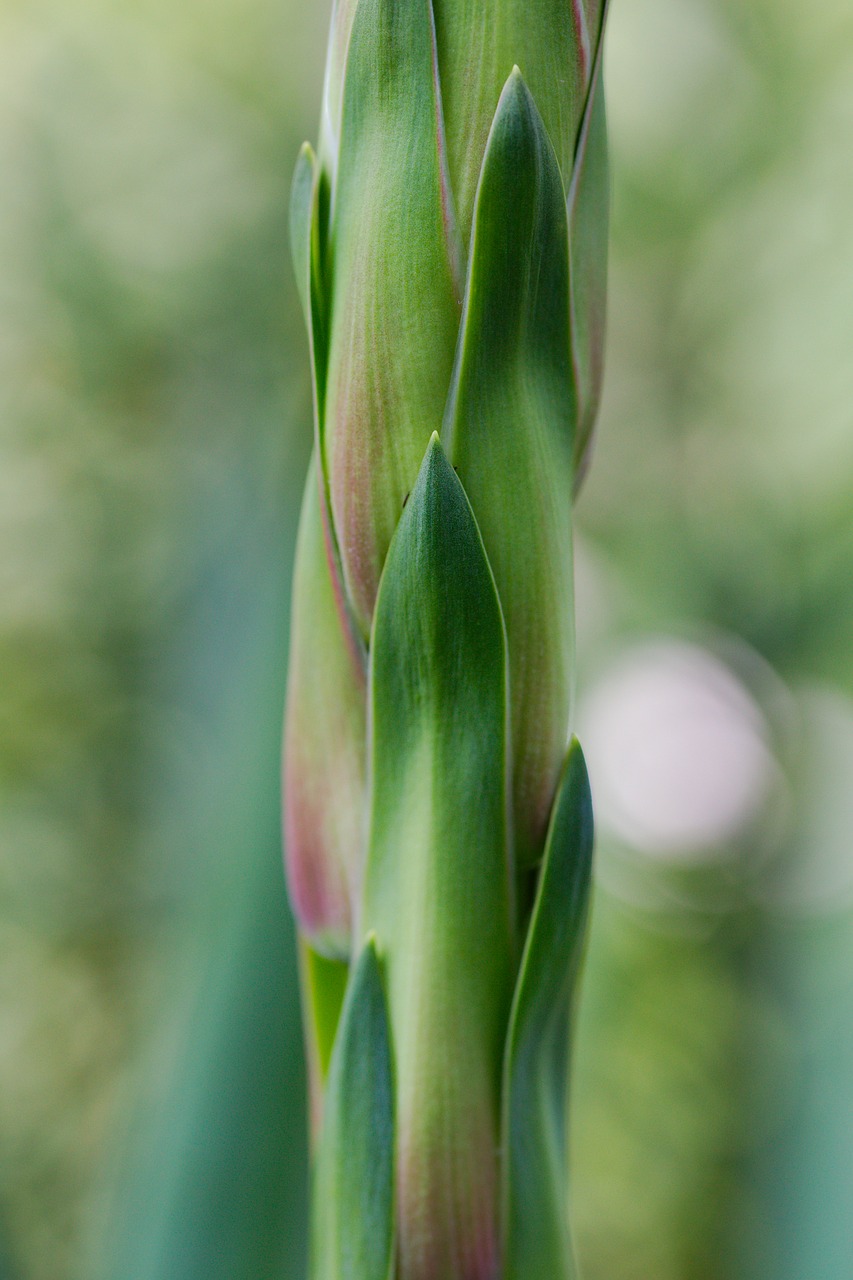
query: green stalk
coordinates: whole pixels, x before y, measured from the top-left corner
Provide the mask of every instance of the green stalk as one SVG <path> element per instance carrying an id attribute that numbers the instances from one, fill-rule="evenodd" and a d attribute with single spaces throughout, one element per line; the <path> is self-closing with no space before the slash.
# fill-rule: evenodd
<path id="1" fill-rule="evenodd" d="M 606 272 L 608 188 L 600 55 L 606 3 L 588 0 L 340 0 L 333 14 L 319 155 L 304 147 L 294 181 L 291 220 L 294 261 L 309 333 L 315 396 L 315 448 L 297 549 L 285 748 L 285 820 L 288 881 L 299 928 L 315 1140 L 311 1280 L 571 1280 L 576 1274 L 569 1232 L 566 1101 L 573 1018 L 588 909 L 593 835 L 589 783 L 579 745 L 570 735 L 573 677 L 572 497 L 586 458 L 600 390 Z"/>

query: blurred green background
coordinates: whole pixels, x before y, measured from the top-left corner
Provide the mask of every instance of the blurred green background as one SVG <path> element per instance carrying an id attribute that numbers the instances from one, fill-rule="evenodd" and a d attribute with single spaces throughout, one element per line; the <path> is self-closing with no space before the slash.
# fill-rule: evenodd
<path id="1" fill-rule="evenodd" d="M 288 183 L 299 143 L 316 132 L 328 5 L 291 0 L 1 0 L 0 30 L 0 1279 L 28 1280 L 293 1280 L 304 1272 L 306 1202 L 305 1098 L 291 931 L 280 866 L 278 760 L 294 526 L 311 437 L 307 357 L 285 242 Z M 574 1086 L 574 1220 L 586 1280 L 851 1280 L 853 1262 L 853 12 L 847 0 L 615 0 L 607 53 L 615 195 L 607 382 L 596 456 L 578 508 L 579 707 L 600 817 L 598 880 Z"/>

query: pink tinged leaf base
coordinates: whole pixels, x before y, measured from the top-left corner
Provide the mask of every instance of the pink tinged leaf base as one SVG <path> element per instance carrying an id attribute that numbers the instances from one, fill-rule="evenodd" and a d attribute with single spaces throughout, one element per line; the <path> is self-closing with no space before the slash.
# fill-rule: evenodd
<path id="1" fill-rule="evenodd" d="M 316 469 L 312 466 L 303 504 L 295 571 L 284 758 L 284 813 L 286 866 L 291 903 L 302 931 L 320 953 L 344 957 L 349 953 L 353 897 L 361 871 L 365 793 L 365 750 L 366 718 L 364 677 L 341 623 L 322 521 Z"/>

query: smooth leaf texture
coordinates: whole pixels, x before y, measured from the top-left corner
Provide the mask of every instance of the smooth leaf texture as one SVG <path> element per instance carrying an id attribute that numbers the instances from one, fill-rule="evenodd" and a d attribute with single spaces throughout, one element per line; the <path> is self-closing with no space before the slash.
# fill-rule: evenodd
<path id="1" fill-rule="evenodd" d="M 341 141 L 332 220 L 332 325 L 322 441 L 334 524 L 348 595 L 363 635 L 367 636 L 383 563 L 406 496 L 414 483 L 431 432 L 438 427 L 451 371 L 460 311 L 455 225 L 443 154 L 443 128 L 435 73 L 434 38 L 430 0 L 360 0 L 355 13 L 346 68 Z"/>
<path id="2" fill-rule="evenodd" d="M 485 552 L 466 495 L 434 436 L 389 553 L 377 604 L 371 649 L 372 787 L 368 864 L 365 882 L 364 927 L 375 930 L 385 954 L 398 1079 L 399 1280 L 493 1280 L 498 1265 L 498 1143 L 500 1066 L 515 960 L 507 825 L 507 733 L 505 640 L 500 608 Z"/>
<path id="3" fill-rule="evenodd" d="M 505 1280 L 570 1280 L 575 1274 L 567 1228 L 566 1114 L 567 1078 L 574 997 L 583 950 L 589 900 L 593 843 L 593 818 L 587 771 L 579 743 L 572 741 L 554 811 L 512 1011 L 505 1066 L 503 1148 L 505 1155 L 504 1218 L 505 1233 Z"/>
<path id="4" fill-rule="evenodd" d="M 358 0 L 334 0 L 327 53 L 320 134 L 320 158 L 334 178 L 337 162 L 340 131 L 345 69 L 350 37 Z"/>
<path id="5" fill-rule="evenodd" d="M 312 462 L 306 487 L 298 537 L 294 578 L 284 755 L 285 852 L 290 898 L 301 929 L 315 949 L 328 956 L 348 957 L 351 945 L 351 903 L 360 881 L 364 850 L 366 724 L 366 691 L 363 669 L 348 642 L 336 598 L 327 541 L 324 535 L 316 463 Z"/>
<path id="6" fill-rule="evenodd" d="M 380 966 L 373 940 L 368 940 L 354 969 L 338 1027 L 325 1096 L 323 1122 L 314 1173 L 311 1280 L 389 1280 L 393 1263 L 394 1229 L 394 1092 L 392 1046 Z"/>
<path id="7" fill-rule="evenodd" d="M 575 443 L 576 488 L 583 479 L 601 395 L 605 334 L 610 200 L 610 181 L 602 68 L 603 45 L 600 40 L 568 197 L 572 302 L 572 345 L 578 394 L 578 424 Z M 606 19 L 606 3 L 602 21 Z"/>
<path id="8" fill-rule="evenodd" d="M 349 968 L 346 961 L 334 960 L 321 956 L 301 936 L 298 940 L 300 981 L 308 1074 L 310 1117 L 312 1138 L 316 1141 L 319 1135 L 322 1116 L 323 1091 L 328 1073 L 336 1034 L 346 990 Z"/>
<path id="9" fill-rule="evenodd" d="M 477 185 L 486 143 L 501 91 L 514 65 L 519 65 L 540 109 L 567 183 L 571 174 L 577 135 L 586 95 L 599 26 L 600 0 L 548 0 L 532 3 L 528 0 L 434 0 L 440 71 L 446 123 L 450 169 L 461 226 L 466 242 L 471 229 Z"/>
<path id="10" fill-rule="evenodd" d="M 516 854 L 520 864 L 531 864 L 540 856 L 567 743 L 573 659 L 573 589 L 571 512 L 575 394 L 570 347 L 568 237 L 565 197 L 558 163 L 531 95 L 516 70 L 504 90 L 489 140 L 478 195 L 463 323 L 443 437 L 475 512 L 494 574 L 507 627 L 511 676 Z"/>
<path id="11" fill-rule="evenodd" d="M 290 205 L 290 240 L 294 273 L 307 329 L 311 329 L 311 245 L 317 163 L 313 148 L 306 141 L 300 150 L 292 181 Z"/>

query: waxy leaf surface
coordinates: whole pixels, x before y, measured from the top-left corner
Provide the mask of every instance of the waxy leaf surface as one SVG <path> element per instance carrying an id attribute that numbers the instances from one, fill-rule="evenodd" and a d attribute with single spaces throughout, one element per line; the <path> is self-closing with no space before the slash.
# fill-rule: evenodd
<path id="1" fill-rule="evenodd" d="M 519 862 L 530 864 L 540 856 L 568 736 L 573 656 L 572 492 L 575 391 L 570 347 L 568 236 L 565 197 L 558 163 L 535 105 L 519 74 L 514 72 L 503 93 L 489 141 L 478 194 L 463 323 L 443 436 L 476 515 L 497 586 L 508 633 L 512 704 L 514 814 Z"/>
<path id="2" fill-rule="evenodd" d="M 504 1205 L 505 1249 L 505 1280 L 572 1280 L 575 1272 L 567 1226 L 566 1114 L 567 1080 L 574 995 L 583 952 L 590 888 L 593 835 L 592 808 L 586 767 L 577 740 L 570 747 L 554 811 L 512 1011 L 505 1066 L 503 1147 L 505 1162 Z"/>
<path id="3" fill-rule="evenodd" d="M 334 525 L 348 595 L 363 636 L 368 633 L 382 567 L 403 503 L 415 480 L 430 435 L 439 425 L 452 365 L 460 312 L 456 231 L 446 169 L 430 0 L 360 0 L 355 12 L 346 67 L 340 149 L 333 198 L 331 237 L 331 334 L 322 441 Z"/>
<path id="4" fill-rule="evenodd" d="M 505 638 L 499 603 L 477 525 L 461 485 L 434 436 L 391 547 L 377 603 L 371 649 L 371 815 L 363 926 L 375 931 L 385 956 L 398 1079 L 399 1280 L 433 1280 L 437 1276 L 492 1280 L 498 1269 L 498 1143 L 500 1066 L 515 960 L 507 823 L 507 706 Z"/>
<path id="5" fill-rule="evenodd" d="M 394 1236 L 394 1092 L 392 1046 L 380 965 L 373 942 L 368 940 L 354 968 L 338 1027 L 325 1095 L 321 1135 L 316 1159 L 313 1192 L 311 1280 L 388 1280 L 392 1273 Z"/>
<path id="6" fill-rule="evenodd" d="M 327 540 L 324 534 L 316 463 L 312 462 L 306 487 L 298 537 L 294 578 L 284 755 L 285 852 L 290 898 L 301 929 L 314 948 L 329 956 L 348 957 L 351 944 L 351 901 L 359 883 L 364 853 L 366 698 L 365 676 L 347 638 L 336 599 Z"/>

